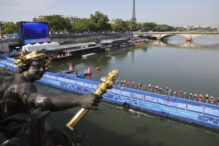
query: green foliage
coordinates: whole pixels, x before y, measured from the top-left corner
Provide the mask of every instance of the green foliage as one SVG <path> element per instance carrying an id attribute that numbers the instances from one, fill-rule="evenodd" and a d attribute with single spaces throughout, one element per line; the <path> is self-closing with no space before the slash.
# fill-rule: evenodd
<path id="1" fill-rule="evenodd" d="M 189 30 L 202 31 L 216 31 L 217 29 L 217 28 L 203 27 L 198 27 L 194 28 L 190 28 Z"/>
<path id="2" fill-rule="evenodd" d="M 154 27 L 154 31 L 164 32 L 165 31 L 172 31 L 175 29 L 171 26 L 169 26 L 165 24 L 158 24 Z"/>
<path id="3" fill-rule="evenodd" d="M 126 21 L 121 20 L 123 19 L 116 19 L 114 23 L 110 25 L 112 25 L 112 30 L 118 32 L 124 32 L 128 30 L 129 29 L 128 26 L 128 22 Z"/>
<path id="4" fill-rule="evenodd" d="M 76 33 L 89 32 L 99 32 L 110 31 L 112 30 L 117 32 L 136 31 L 140 30 L 144 32 L 153 31 L 185 31 L 188 29 L 181 27 L 174 27 L 164 24 L 158 24 L 151 22 L 139 23 L 135 23 L 137 22 L 132 20 L 130 21 L 125 21 L 121 19 L 116 19 L 113 24 L 112 22 L 110 25 L 108 16 L 96 10 L 95 14 L 91 15 L 90 18 L 83 18 L 75 19 L 74 23 L 69 21 L 73 19 L 64 18 L 63 16 L 59 15 L 55 15 L 41 16 L 38 18 L 34 17 L 33 20 L 35 22 L 44 22 L 48 23 L 49 27 L 50 33 L 60 32 L 65 33 L 78 32 Z M 17 32 L 17 28 L 15 24 L 11 22 L 9 22 L 2 25 L 2 32 L 5 34 L 11 34 L 15 32 Z M 203 31 L 215 31 L 218 29 L 213 29 L 209 27 L 205 28 L 203 27 L 200 27 L 196 28 L 191 28 L 188 30 Z"/>
<path id="5" fill-rule="evenodd" d="M 147 23 L 143 23 L 141 26 L 141 31 L 145 32 L 148 31 L 154 31 L 154 29 L 157 24 L 152 22 L 145 22 Z"/>
<path id="6" fill-rule="evenodd" d="M 49 24 L 50 32 L 54 33 L 55 32 L 65 32 L 63 33 L 70 32 L 75 32 L 79 33 L 84 32 L 99 32 L 110 31 L 112 30 L 117 32 L 136 31 L 140 30 L 145 32 L 150 31 L 186 31 L 186 29 L 182 27 L 175 27 L 164 24 L 157 24 L 153 22 L 137 23 L 135 23 L 137 22 L 132 20 L 130 21 L 125 21 L 121 19 L 116 19 L 113 24 L 112 22 L 110 25 L 108 16 L 96 10 L 95 14 L 90 15 L 90 18 L 80 18 L 76 20 L 72 25 L 69 20 L 59 15 L 55 15 L 45 16 L 38 18 L 33 18 L 33 21 L 43 22 L 47 22 Z M 190 28 L 190 30 L 195 30 L 214 31 L 217 29 L 205 28 L 201 27 L 199 28 Z"/>
<path id="7" fill-rule="evenodd" d="M 65 32 L 63 33 L 70 32 L 86 32 L 88 31 L 99 32 L 111 30 L 111 26 L 109 23 L 109 21 L 108 16 L 101 13 L 97 11 L 94 15 L 91 15 L 89 19 L 83 18 L 84 19 L 79 19 L 73 24 L 71 24 L 69 20 L 59 15 L 53 15 L 45 16 L 38 18 L 33 18 L 33 21 L 36 22 L 44 22 L 48 23 L 50 32 L 52 33 L 59 32 Z"/>
<path id="8" fill-rule="evenodd" d="M 186 31 L 186 28 L 180 27 L 175 27 L 175 30 L 178 31 Z"/>
<path id="9" fill-rule="evenodd" d="M 78 19 L 73 27 L 74 32 L 78 32 L 77 33 L 90 31 L 91 25 L 90 19 L 82 18 L 84 19 Z"/>
<path id="10" fill-rule="evenodd" d="M 2 30 L 3 34 L 12 34 L 16 32 L 17 32 L 17 28 L 16 24 L 15 24 L 12 22 L 8 22 L 2 25 Z"/>
<path id="11" fill-rule="evenodd" d="M 38 18 L 33 18 L 33 21 L 36 22 L 44 22 L 48 23 L 50 32 L 52 33 L 59 32 L 71 32 L 72 27 L 68 19 L 65 18 L 59 15 L 48 15 L 50 16 L 45 16 Z"/>
<path id="12" fill-rule="evenodd" d="M 111 29 L 111 25 L 107 22 L 109 22 L 108 16 L 103 14 L 98 11 L 96 11 L 95 14 L 90 16 L 90 30 L 96 32 L 98 32 L 107 31 Z"/>
<path id="13" fill-rule="evenodd" d="M 131 20 L 129 23 L 128 27 L 130 31 L 137 31 L 140 27 L 140 25 L 135 22 L 137 21 Z"/>
<path id="14" fill-rule="evenodd" d="M 33 18 L 33 21 L 38 22 L 46 22 L 49 24 L 49 28 L 51 33 L 60 32 L 65 32 L 63 33 L 70 32 L 75 32 L 79 33 L 84 32 L 99 32 L 110 31 L 112 30 L 117 32 L 136 31 L 140 30 L 143 31 L 173 31 L 178 30 L 183 31 L 183 29 L 181 28 L 175 28 L 171 26 L 164 24 L 158 24 L 151 22 L 146 22 L 142 24 L 138 23 L 135 23 L 137 22 L 132 20 L 130 21 L 125 21 L 121 19 L 116 19 L 114 23 L 110 24 L 108 16 L 96 10 L 95 14 L 92 14 L 89 19 L 85 18 L 80 18 L 76 20 L 72 25 L 69 20 L 59 15 L 55 15 L 45 16 L 38 18 Z"/>
<path id="15" fill-rule="evenodd" d="M 173 31 L 177 30 L 173 27 L 165 24 L 158 24 L 151 22 L 146 22 L 148 23 L 143 23 L 141 26 L 141 31 L 161 31 L 159 32 L 168 31 Z"/>

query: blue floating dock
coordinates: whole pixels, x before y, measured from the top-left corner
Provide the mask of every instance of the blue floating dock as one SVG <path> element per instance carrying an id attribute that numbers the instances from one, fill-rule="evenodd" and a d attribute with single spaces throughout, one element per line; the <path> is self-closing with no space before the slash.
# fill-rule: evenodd
<path id="1" fill-rule="evenodd" d="M 219 130 L 219 106 L 211 104 L 195 101 L 174 97 L 170 96 L 168 102 L 166 99 L 166 95 L 158 94 L 139 90 L 130 88 L 120 87 L 114 87 L 106 92 L 103 96 L 103 100 L 113 103 L 123 105 L 124 103 L 128 104 L 131 108 L 135 108 L 140 110 L 149 112 L 164 116 L 181 120 L 193 123 L 207 127 Z M 37 82 L 54 87 L 80 94 L 90 93 L 94 92 L 97 86 L 100 82 L 84 79 L 78 78 L 69 74 L 62 74 L 58 73 L 46 72 L 43 77 L 39 80 Z M 15 73 L 18 69 L 12 65 L 15 60 L 8 58 L 4 59 L 0 59 L 0 67 L 11 71 Z"/>

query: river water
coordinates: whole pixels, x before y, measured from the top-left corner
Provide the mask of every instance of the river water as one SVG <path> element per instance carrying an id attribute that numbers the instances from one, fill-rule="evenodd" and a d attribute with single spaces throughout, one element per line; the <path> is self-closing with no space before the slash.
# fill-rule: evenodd
<path id="1" fill-rule="evenodd" d="M 185 42 L 185 38 L 174 36 L 169 38 L 163 42 L 156 41 L 148 43 L 144 43 L 143 46 L 138 45 L 134 48 L 126 49 L 119 49 L 109 52 L 101 53 L 96 57 L 91 59 L 83 60 L 79 58 L 74 58 L 62 61 L 53 62 L 49 69 L 56 72 L 67 68 L 71 63 L 76 71 L 82 71 L 90 66 L 93 71 L 91 79 L 98 81 L 100 77 L 105 76 L 113 69 L 119 69 L 119 80 L 125 80 L 138 83 L 145 84 L 151 83 L 153 85 L 157 85 L 163 88 L 168 87 L 177 91 L 182 90 L 188 93 L 206 94 L 207 93 L 215 97 L 219 97 L 219 56 L 219 36 L 204 36 L 193 39 L 193 43 Z M 86 141 L 91 146 L 177 146 L 216 146 L 219 142 L 219 137 L 218 133 L 211 131 L 207 129 L 177 121 L 171 120 L 161 117 L 152 115 L 142 112 L 131 110 L 126 110 L 119 106 L 104 102 L 99 105 L 99 111 L 90 111 L 88 115 L 77 125 L 77 128 L 83 131 L 88 136 Z M 64 126 L 67 121 L 72 117 L 77 109 L 71 109 L 69 110 L 55 113 L 51 115 L 50 120 L 55 125 Z M 40 92 L 54 92 L 58 94 L 74 94 L 68 92 L 42 85 L 37 85 Z M 93 70 L 97 67 L 101 67 L 101 70 L 97 71 Z"/>

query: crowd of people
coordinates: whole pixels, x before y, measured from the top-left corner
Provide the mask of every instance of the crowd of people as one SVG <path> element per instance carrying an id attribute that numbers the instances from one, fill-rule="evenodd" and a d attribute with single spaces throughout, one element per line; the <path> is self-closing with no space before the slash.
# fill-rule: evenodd
<path id="1" fill-rule="evenodd" d="M 162 88 L 157 85 L 153 85 L 150 83 L 146 84 L 142 84 L 133 82 L 131 82 L 124 80 L 116 80 L 115 82 L 115 86 L 118 87 L 125 87 L 132 88 L 145 91 L 152 92 L 159 94 L 165 94 L 167 95 L 166 98 L 168 100 L 170 96 L 187 99 L 190 100 L 201 102 L 205 102 L 206 103 L 219 105 L 219 97 L 217 97 L 211 96 L 207 94 L 203 95 L 203 94 L 192 93 L 188 93 L 184 91 L 184 93 L 182 90 L 176 91 L 178 90 L 174 90 L 168 87 L 164 88 Z"/>

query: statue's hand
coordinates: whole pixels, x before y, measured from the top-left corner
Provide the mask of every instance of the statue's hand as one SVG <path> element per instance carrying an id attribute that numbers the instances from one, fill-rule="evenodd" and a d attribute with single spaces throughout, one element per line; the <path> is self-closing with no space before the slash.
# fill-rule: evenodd
<path id="1" fill-rule="evenodd" d="M 90 93 L 83 95 L 78 98 L 80 98 L 79 101 L 79 106 L 81 106 L 81 107 L 86 109 L 88 110 L 96 107 L 100 101 L 101 100 L 101 96 Z"/>

